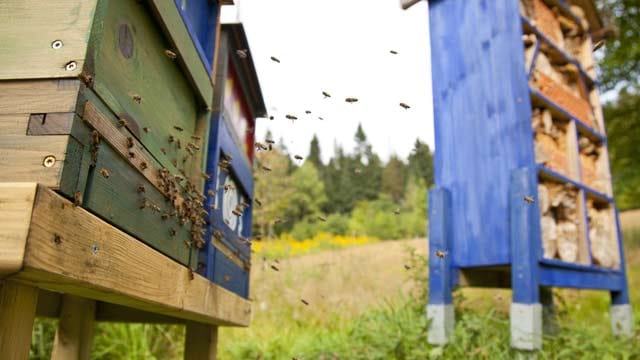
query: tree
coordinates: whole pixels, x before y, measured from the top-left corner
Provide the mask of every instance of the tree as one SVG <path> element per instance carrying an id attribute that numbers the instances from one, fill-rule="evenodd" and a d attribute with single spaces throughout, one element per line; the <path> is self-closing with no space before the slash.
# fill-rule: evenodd
<path id="1" fill-rule="evenodd" d="M 416 139 L 412 153 L 409 155 L 408 160 L 409 173 L 417 179 L 423 179 L 427 187 L 432 185 L 434 182 L 433 155 L 428 144 Z"/>
<path id="2" fill-rule="evenodd" d="M 293 191 L 289 198 L 289 202 L 287 210 L 287 217 L 292 223 L 306 219 L 311 219 L 316 220 L 321 213 L 322 206 L 326 203 L 327 199 L 325 192 L 324 184 L 320 179 L 317 170 L 312 162 L 305 162 L 303 165 L 295 170 L 291 177 L 291 187 Z"/>
<path id="3" fill-rule="evenodd" d="M 382 172 L 382 192 L 389 194 L 392 200 L 398 205 L 401 201 L 405 192 L 407 173 L 407 167 L 403 161 L 396 155 L 392 155 Z"/>
<path id="4" fill-rule="evenodd" d="M 255 197 L 258 198 L 262 205 L 254 205 L 254 223 L 257 227 L 260 234 L 265 235 L 271 238 L 287 224 L 280 223 L 285 220 L 285 214 L 289 204 L 289 198 L 292 194 L 292 190 L 290 186 L 290 177 L 288 171 L 290 158 L 275 147 L 272 151 L 261 151 L 256 153 L 256 165 L 254 170 L 255 182 Z M 267 171 L 263 170 L 262 166 L 268 167 L 272 171 Z M 277 226 L 275 225 L 277 219 L 281 220 Z"/>
<path id="5" fill-rule="evenodd" d="M 309 153 L 306 160 L 310 162 L 319 170 L 321 169 L 323 165 L 321 157 L 321 150 L 319 145 L 319 141 L 315 133 L 310 143 L 310 148 Z"/>

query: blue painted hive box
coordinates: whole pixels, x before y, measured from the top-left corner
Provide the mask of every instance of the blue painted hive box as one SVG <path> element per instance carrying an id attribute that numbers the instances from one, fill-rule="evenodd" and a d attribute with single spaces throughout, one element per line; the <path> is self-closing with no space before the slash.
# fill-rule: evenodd
<path id="1" fill-rule="evenodd" d="M 593 44 L 599 40 L 591 38 L 602 25 L 591 1 L 533 0 L 506 0 L 486 1 L 434 0 L 429 2 L 435 124 L 435 187 L 429 197 L 430 243 L 430 307 L 451 304 L 451 288 L 458 285 L 513 288 L 513 304 L 537 304 L 546 287 L 571 287 L 610 290 L 614 305 L 625 305 L 629 302 L 621 239 L 612 191 L 604 124 L 592 52 Z"/>

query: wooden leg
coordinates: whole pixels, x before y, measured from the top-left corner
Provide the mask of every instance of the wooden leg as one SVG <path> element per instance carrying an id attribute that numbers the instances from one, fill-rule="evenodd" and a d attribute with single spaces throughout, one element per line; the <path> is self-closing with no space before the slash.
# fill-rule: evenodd
<path id="1" fill-rule="evenodd" d="M 35 317 L 38 293 L 38 289 L 33 287 L 8 281 L 0 284 L 0 347 L 2 354 L 2 359 L 9 360 L 21 360 L 28 359 L 31 341 L 33 322 Z"/>
<path id="2" fill-rule="evenodd" d="M 191 322 L 187 323 L 184 358 L 186 360 L 215 360 L 217 351 L 218 330 L 217 326 Z"/>
<path id="3" fill-rule="evenodd" d="M 71 295 L 65 294 L 62 300 L 62 306 L 58 328 L 55 335 L 51 360 L 57 360 L 70 359 L 89 360 L 91 348 L 93 333 L 95 313 L 95 301 Z"/>

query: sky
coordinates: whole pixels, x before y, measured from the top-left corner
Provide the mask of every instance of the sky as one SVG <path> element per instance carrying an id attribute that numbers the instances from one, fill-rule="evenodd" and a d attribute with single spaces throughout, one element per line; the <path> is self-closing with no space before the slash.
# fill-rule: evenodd
<path id="1" fill-rule="evenodd" d="M 328 162 L 337 144 L 350 153 L 355 148 L 354 135 L 360 122 L 370 143 L 384 161 L 393 153 L 406 159 L 417 137 L 434 148 L 427 3 L 423 1 L 406 11 L 401 10 L 398 0 L 235 0 L 235 8 L 223 7 L 222 22 L 234 22 L 237 18 L 244 24 L 268 112 L 275 120 L 258 119 L 256 127 L 256 141 L 264 139 L 268 128 L 276 141 L 282 138 L 290 154 L 307 156 L 312 135 L 316 134 L 320 140 L 323 162 Z M 344 101 L 348 97 L 358 98 L 358 102 L 349 104 Z M 297 121 L 286 120 L 287 113 L 298 117 Z M 406 110 L 399 106 L 400 101 L 412 107 Z M 324 98 L 322 91 L 328 92 L 332 97 Z M 280 63 L 270 60 L 271 55 L 278 58 Z M 397 55 L 390 54 L 390 50 L 397 51 Z"/>

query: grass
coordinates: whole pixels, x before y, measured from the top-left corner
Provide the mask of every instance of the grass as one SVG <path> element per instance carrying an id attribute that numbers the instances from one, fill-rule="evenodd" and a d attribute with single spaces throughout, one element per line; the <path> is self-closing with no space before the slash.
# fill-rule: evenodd
<path id="1" fill-rule="evenodd" d="M 381 242 L 287 258 L 269 257 L 255 260 L 252 275 L 253 318 L 250 328 L 221 328 L 219 350 L 221 359 L 425 359 L 429 358 L 450 359 L 509 359 L 517 355 L 509 346 L 508 307 L 511 293 L 507 290 L 460 289 L 455 292 L 456 328 L 452 341 L 446 347 L 433 347 L 426 344 L 427 324 L 424 314 L 427 278 L 424 240 Z M 556 336 L 545 336 L 543 350 L 537 354 L 539 359 L 640 359 L 639 335 L 632 339 L 614 338 L 610 335 L 608 314 L 609 300 L 606 292 L 561 289 L 554 292 L 558 309 L 559 331 Z M 166 325 L 100 324 L 96 331 L 92 359 L 181 359 L 184 336 L 184 327 Z M 631 245 L 627 256 L 632 303 L 635 311 L 636 329 L 640 329 L 640 259 L 640 231 L 628 231 L 624 233 L 626 245 Z M 31 359 L 47 359 L 56 321 L 39 319 L 34 331 Z M 281 271 L 274 272 L 269 265 L 277 265 Z"/>

